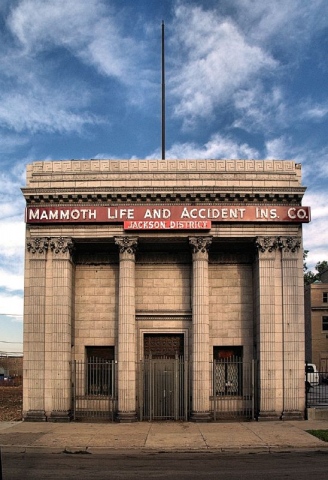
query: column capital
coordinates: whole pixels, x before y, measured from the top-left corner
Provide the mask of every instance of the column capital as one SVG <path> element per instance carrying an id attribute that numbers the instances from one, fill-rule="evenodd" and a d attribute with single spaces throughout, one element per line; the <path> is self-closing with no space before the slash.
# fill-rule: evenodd
<path id="1" fill-rule="evenodd" d="M 300 248 L 302 243 L 301 241 L 301 237 L 292 236 L 288 236 L 286 237 L 279 237 L 279 247 L 283 252 L 292 253 L 297 253 Z"/>
<path id="2" fill-rule="evenodd" d="M 280 246 L 279 237 L 256 237 L 255 242 L 255 247 L 257 251 L 263 253 L 267 253 L 265 252 L 271 253 L 281 247 Z"/>
<path id="3" fill-rule="evenodd" d="M 51 240 L 47 237 L 39 237 L 35 238 L 31 238 L 27 239 L 26 247 L 28 252 L 32 253 L 33 254 L 45 255 L 49 248 L 49 240 Z"/>
<path id="4" fill-rule="evenodd" d="M 60 237 L 56 238 L 52 238 L 50 241 L 50 248 L 53 253 L 57 256 L 63 256 L 63 254 L 66 258 L 67 253 L 70 257 L 73 252 L 74 248 L 74 244 L 71 238 L 67 237 Z"/>
<path id="5" fill-rule="evenodd" d="M 127 237 L 114 237 L 115 243 L 119 247 L 119 251 L 121 254 L 125 253 L 131 255 L 135 255 L 135 254 L 137 247 L 138 241 L 138 237 L 129 237 L 125 236 Z"/>
<path id="6" fill-rule="evenodd" d="M 212 237 L 210 236 L 197 236 L 195 237 L 189 237 L 189 243 L 191 247 L 193 255 L 194 254 L 206 254 L 207 256 L 209 248 L 212 242 Z"/>

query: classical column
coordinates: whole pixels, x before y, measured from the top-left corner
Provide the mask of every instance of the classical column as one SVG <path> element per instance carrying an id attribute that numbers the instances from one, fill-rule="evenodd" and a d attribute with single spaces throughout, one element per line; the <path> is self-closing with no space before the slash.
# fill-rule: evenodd
<path id="1" fill-rule="evenodd" d="M 189 242 L 192 249 L 193 272 L 192 293 L 192 312 L 193 330 L 192 353 L 192 411 L 191 420 L 205 422 L 210 420 L 210 405 L 209 401 L 210 393 L 210 375 L 209 352 L 209 291 L 208 268 L 208 250 L 212 241 L 212 237 L 190 237 Z"/>
<path id="2" fill-rule="evenodd" d="M 72 325 L 73 291 L 73 265 L 72 261 L 73 243 L 71 239 L 59 237 L 50 239 L 50 249 L 52 254 L 51 263 L 51 275 L 49 275 L 48 296 L 48 307 L 46 317 L 46 373 L 45 386 L 46 410 L 48 414 L 48 421 L 69 421 L 71 409 L 71 355 L 72 337 L 71 339 Z"/>
<path id="3" fill-rule="evenodd" d="M 282 419 L 303 419 L 305 408 L 304 367 L 305 350 L 304 313 L 304 290 L 303 267 L 303 251 L 301 248 L 301 237 L 280 237 L 280 243 L 282 270 L 282 302 L 283 308 L 282 312 L 283 324 L 283 404 Z"/>
<path id="4" fill-rule="evenodd" d="M 26 244 L 25 273 L 24 304 L 24 337 L 23 376 L 24 380 L 23 387 L 23 415 L 25 421 L 46 421 L 45 408 L 45 309 L 46 287 L 46 267 L 47 253 L 49 246 L 49 240 L 46 238 L 28 238 Z"/>
<path id="5" fill-rule="evenodd" d="M 121 422 L 132 422 L 137 420 L 136 411 L 136 337 L 135 314 L 135 253 L 137 246 L 137 237 L 115 237 L 115 242 L 119 248 L 119 302 L 118 325 L 118 420 Z"/>
<path id="6" fill-rule="evenodd" d="M 258 365 L 258 420 L 276 420 L 280 418 L 282 407 L 282 337 L 281 314 L 281 277 L 279 253 L 279 239 L 276 237 L 257 237 L 255 244 L 258 254 L 255 264 L 255 301 L 256 323 L 256 341 Z"/>

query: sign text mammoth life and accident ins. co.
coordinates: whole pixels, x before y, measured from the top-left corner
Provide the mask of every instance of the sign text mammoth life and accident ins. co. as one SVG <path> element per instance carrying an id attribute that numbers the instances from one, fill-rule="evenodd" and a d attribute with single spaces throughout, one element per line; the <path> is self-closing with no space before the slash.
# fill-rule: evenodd
<path id="1" fill-rule="evenodd" d="M 120 206 L 49 206 L 43 207 L 30 206 L 26 208 L 25 222 L 29 224 L 70 223 L 123 223 L 126 230 L 185 229 L 211 229 L 211 222 L 273 222 L 306 223 L 310 222 L 310 207 L 296 206 L 264 206 L 250 205 L 218 206 L 168 205 L 144 206 L 138 205 Z"/>

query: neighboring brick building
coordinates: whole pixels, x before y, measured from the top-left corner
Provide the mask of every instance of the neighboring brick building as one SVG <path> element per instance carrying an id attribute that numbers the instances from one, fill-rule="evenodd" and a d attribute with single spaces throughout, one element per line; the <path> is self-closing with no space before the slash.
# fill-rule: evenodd
<path id="1" fill-rule="evenodd" d="M 226 160 L 83 160 L 75 161 L 35 162 L 27 167 L 27 186 L 22 189 L 27 203 L 26 216 L 25 308 L 24 313 L 24 420 L 67 420 L 78 410 L 106 410 L 106 397 L 111 399 L 110 408 L 119 422 L 139 419 L 189 419 L 200 422 L 218 418 L 225 412 L 250 410 L 259 419 L 302 418 L 304 413 L 304 315 L 302 223 L 310 221 L 309 208 L 300 206 L 305 189 L 301 184 L 301 166 L 291 161 Z"/>
<path id="2" fill-rule="evenodd" d="M 314 283 L 305 286 L 305 312 L 306 334 L 306 360 L 309 362 L 314 363 L 321 372 L 328 372 L 328 282 L 316 281 Z"/>
<path id="3" fill-rule="evenodd" d="M 0 354 L 0 368 L 2 368 L 5 375 L 12 377 L 22 377 L 23 369 L 23 356 L 8 355 L 4 353 L 5 354 Z"/>

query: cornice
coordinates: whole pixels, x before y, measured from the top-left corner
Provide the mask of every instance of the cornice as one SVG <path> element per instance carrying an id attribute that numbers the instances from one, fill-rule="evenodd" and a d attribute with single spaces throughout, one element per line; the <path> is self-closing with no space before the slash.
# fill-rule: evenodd
<path id="1" fill-rule="evenodd" d="M 132 204 L 155 203 L 211 203 L 215 202 L 219 204 L 239 203 L 300 204 L 306 189 L 305 187 L 292 187 L 288 188 L 278 187 L 261 187 L 257 188 L 237 187 L 160 187 L 143 187 L 139 188 L 123 187 L 100 188 L 89 188 L 21 188 L 27 204 L 103 204 L 113 204 L 128 203 Z"/>

